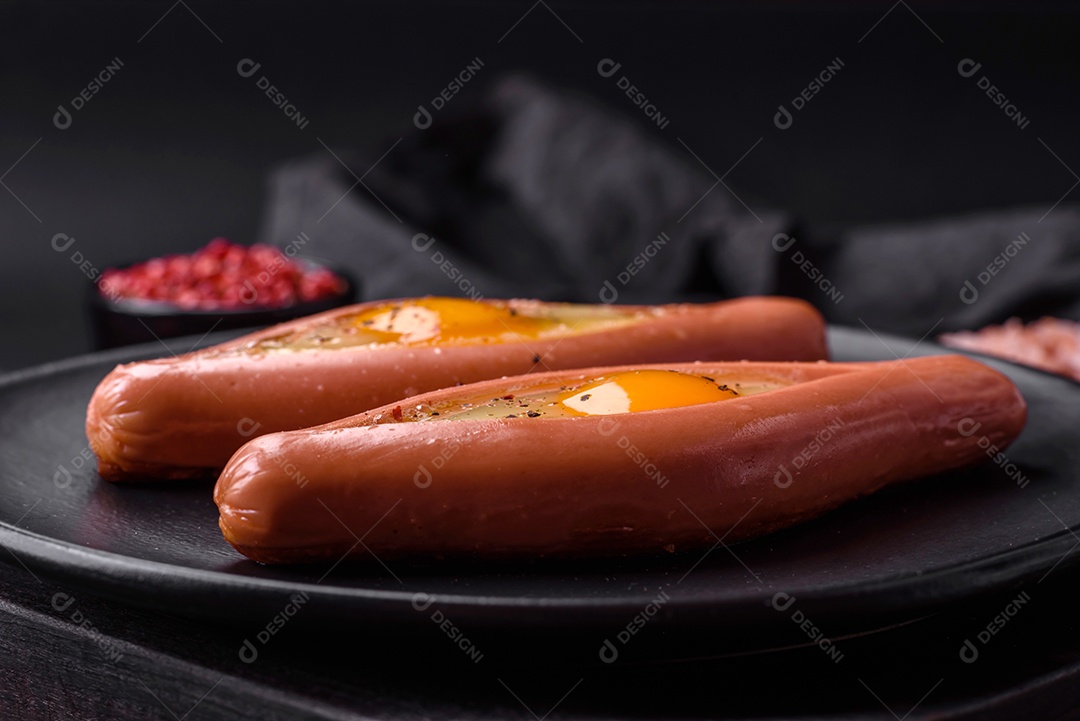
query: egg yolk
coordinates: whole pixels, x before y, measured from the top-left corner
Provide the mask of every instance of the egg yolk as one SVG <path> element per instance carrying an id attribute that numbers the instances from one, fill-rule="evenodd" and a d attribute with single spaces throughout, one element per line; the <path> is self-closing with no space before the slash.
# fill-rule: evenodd
<path id="1" fill-rule="evenodd" d="M 511 306 L 504 302 L 438 297 L 428 297 L 380 305 L 359 313 L 334 317 L 319 325 L 255 342 L 246 351 L 297 350 L 308 348 L 335 348 L 365 345 L 417 345 L 509 342 L 595 330 L 628 324 L 643 317 L 642 311 L 595 305 L 555 304 Z"/>
<path id="2" fill-rule="evenodd" d="M 559 325 L 557 320 L 524 315 L 509 307 L 453 298 L 429 298 L 407 304 L 372 309 L 353 318 L 352 323 L 355 327 L 388 336 L 384 342 L 414 344 L 430 341 L 451 342 L 480 338 L 494 338 L 508 333 L 534 339 L 543 331 Z"/>
<path id="3" fill-rule="evenodd" d="M 451 420 L 485 420 L 509 418 L 534 419 L 598 416 L 629 413 L 697 405 L 762 393 L 792 385 L 789 380 L 748 374 L 717 376 L 668 370 L 642 369 L 586 379 L 569 386 L 530 386 L 493 398 L 489 396 L 465 396 L 443 400 L 435 404 L 398 407 L 393 413 L 375 418 L 375 423 Z"/>
<path id="4" fill-rule="evenodd" d="M 726 385 L 718 384 L 701 376 L 662 370 L 644 370 L 618 373 L 606 378 L 587 383 L 569 392 L 562 393 L 556 402 L 579 415 L 607 415 L 695 405 L 736 397 L 740 394 Z"/>

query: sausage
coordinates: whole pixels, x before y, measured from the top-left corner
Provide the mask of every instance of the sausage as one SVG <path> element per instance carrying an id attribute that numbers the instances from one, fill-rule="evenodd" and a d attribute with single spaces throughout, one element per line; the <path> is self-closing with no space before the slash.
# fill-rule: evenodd
<path id="1" fill-rule="evenodd" d="M 654 306 L 569 305 L 527 300 L 493 301 L 434 298 L 382 301 L 351 306 L 272 327 L 214 347 L 181 356 L 118 366 L 99 384 L 88 406 L 86 431 L 102 477 L 111 480 L 196 477 L 219 471 L 241 445 L 255 436 L 325 423 L 426 391 L 508 375 L 602 365 L 708 360 L 810 360 L 826 358 L 825 321 L 808 303 L 794 299 L 766 297 L 697 304 Z"/>
<path id="2" fill-rule="evenodd" d="M 560 557 L 644 553 L 709 546 L 719 537 L 733 542 L 788 527 L 890 484 L 975 464 L 991 444 L 1003 449 L 1021 433 L 1027 407 L 1017 387 L 1003 374 L 964 356 L 937 356 L 890 362 L 844 363 L 696 363 L 585 369 L 495 380 L 429 393 L 315 428 L 266 435 L 244 445 L 224 468 L 214 491 L 223 535 L 241 554 L 261 563 L 329 561 L 372 553 L 380 559 Z"/>

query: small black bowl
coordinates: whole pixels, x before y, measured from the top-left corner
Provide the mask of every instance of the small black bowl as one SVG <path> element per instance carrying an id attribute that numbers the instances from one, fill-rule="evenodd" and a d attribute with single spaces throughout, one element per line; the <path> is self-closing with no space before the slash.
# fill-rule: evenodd
<path id="1" fill-rule="evenodd" d="M 212 310 L 206 309 L 185 309 L 164 301 L 142 300 L 123 298 L 111 299 L 101 294 L 95 282 L 87 286 L 87 301 L 94 345 L 98 350 L 148 342 L 158 339 L 204 334 L 212 331 L 252 328 L 271 325 L 355 303 L 359 294 L 358 282 L 351 274 L 339 268 L 308 258 L 292 258 L 310 268 L 326 268 L 344 281 L 345 287 L 341 294 L 309 302 L 302 302 L 280 307 L 256 306 L 249 308 Z M 119 267 L 130 267 L 131 263 Z"/>

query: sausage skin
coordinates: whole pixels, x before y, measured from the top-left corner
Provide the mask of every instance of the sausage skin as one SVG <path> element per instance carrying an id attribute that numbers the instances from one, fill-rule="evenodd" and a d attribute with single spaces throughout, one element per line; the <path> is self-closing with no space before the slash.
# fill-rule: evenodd
<path id="1" fill-rule="evenodd" d="M 380 301 L 342 308 L 275 326 L 214 347 L 180 356 L 116 366 L 99 384 L 88 406 L 86 432 L 102 477 L 112 481 L 196 477 L 218 472 L 241 445 L 259 435 L 321 424 L 430 390 L 509 375 L 603 365 L 711 360 L 814 360 L 827 358 L 824 320 L 811 305 L 795 298 L 760 297 L 710 303 L 657 306 L 595 306 L 642 316 L 620 326 L 505 342 L 391 344 L 251 353 L 244 350 L 281 336 L 298 333 L 398 301 Z M 529 300 L 477 301 L 507 307 L 524 314 L 560 306 Z"/>
<path id="2" fill-rule="evenodd" d="M 872 363 L 709 363 L 652 365 L 645 368 L 716 376 L 751 372 L 787 380 L 791 385 L 759 394 L 681 407 L 610 415 L 546 419 L 525 417 L 411 422 L 402 414 L 453 398 L 508 395 L 542 382 L 568 383 L 629 368 L 599 368 L 496 380 L 433 392 L 315 428 L 263 436 L 243 446 L 224 468 L 214 491 L 224 538 L 242 554 L 261 563 L 327 562 L 371 552 L 381 559 L 558 557 L 644 553 L 711 546 L 718 537 L 732 542 L 794 525 L 889 484 L 975 464 L 984 457 L 987 441 L 1003 449 L 1019 435 L 1026 421 L 1026 404 L 1009 378 L 969 358 L 951 355 Z"/>

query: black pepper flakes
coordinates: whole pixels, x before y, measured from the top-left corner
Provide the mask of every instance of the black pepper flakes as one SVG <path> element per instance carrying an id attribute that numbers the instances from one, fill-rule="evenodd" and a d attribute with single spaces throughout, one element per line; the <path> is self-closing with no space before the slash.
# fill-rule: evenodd
<path id="1" fill-rule="evenodd" d="M 541 359 L 539 355 L 534 354 L 533 359 L 533 363 L 536 364 L 540 363 Z"/>
<path id="2" fill-rule="evenodd" d="M 580 397 L 581 402 L 582 401 L 587 401 L 591 398 L 591 394 L 588 393 L 584 394 Z"/>
<path id="3" fill-rule="evenodd" d="M 528 411 L 526 415 L 529 417 L 533 418 L 541 416 L 541 413 L 534 411 Z"/>
<path id="4" fill-rule="evenodd" d="M 510 414 L 504 417 L 508 418 L 515 418 L 519 417 L 515 414 Z"/>

